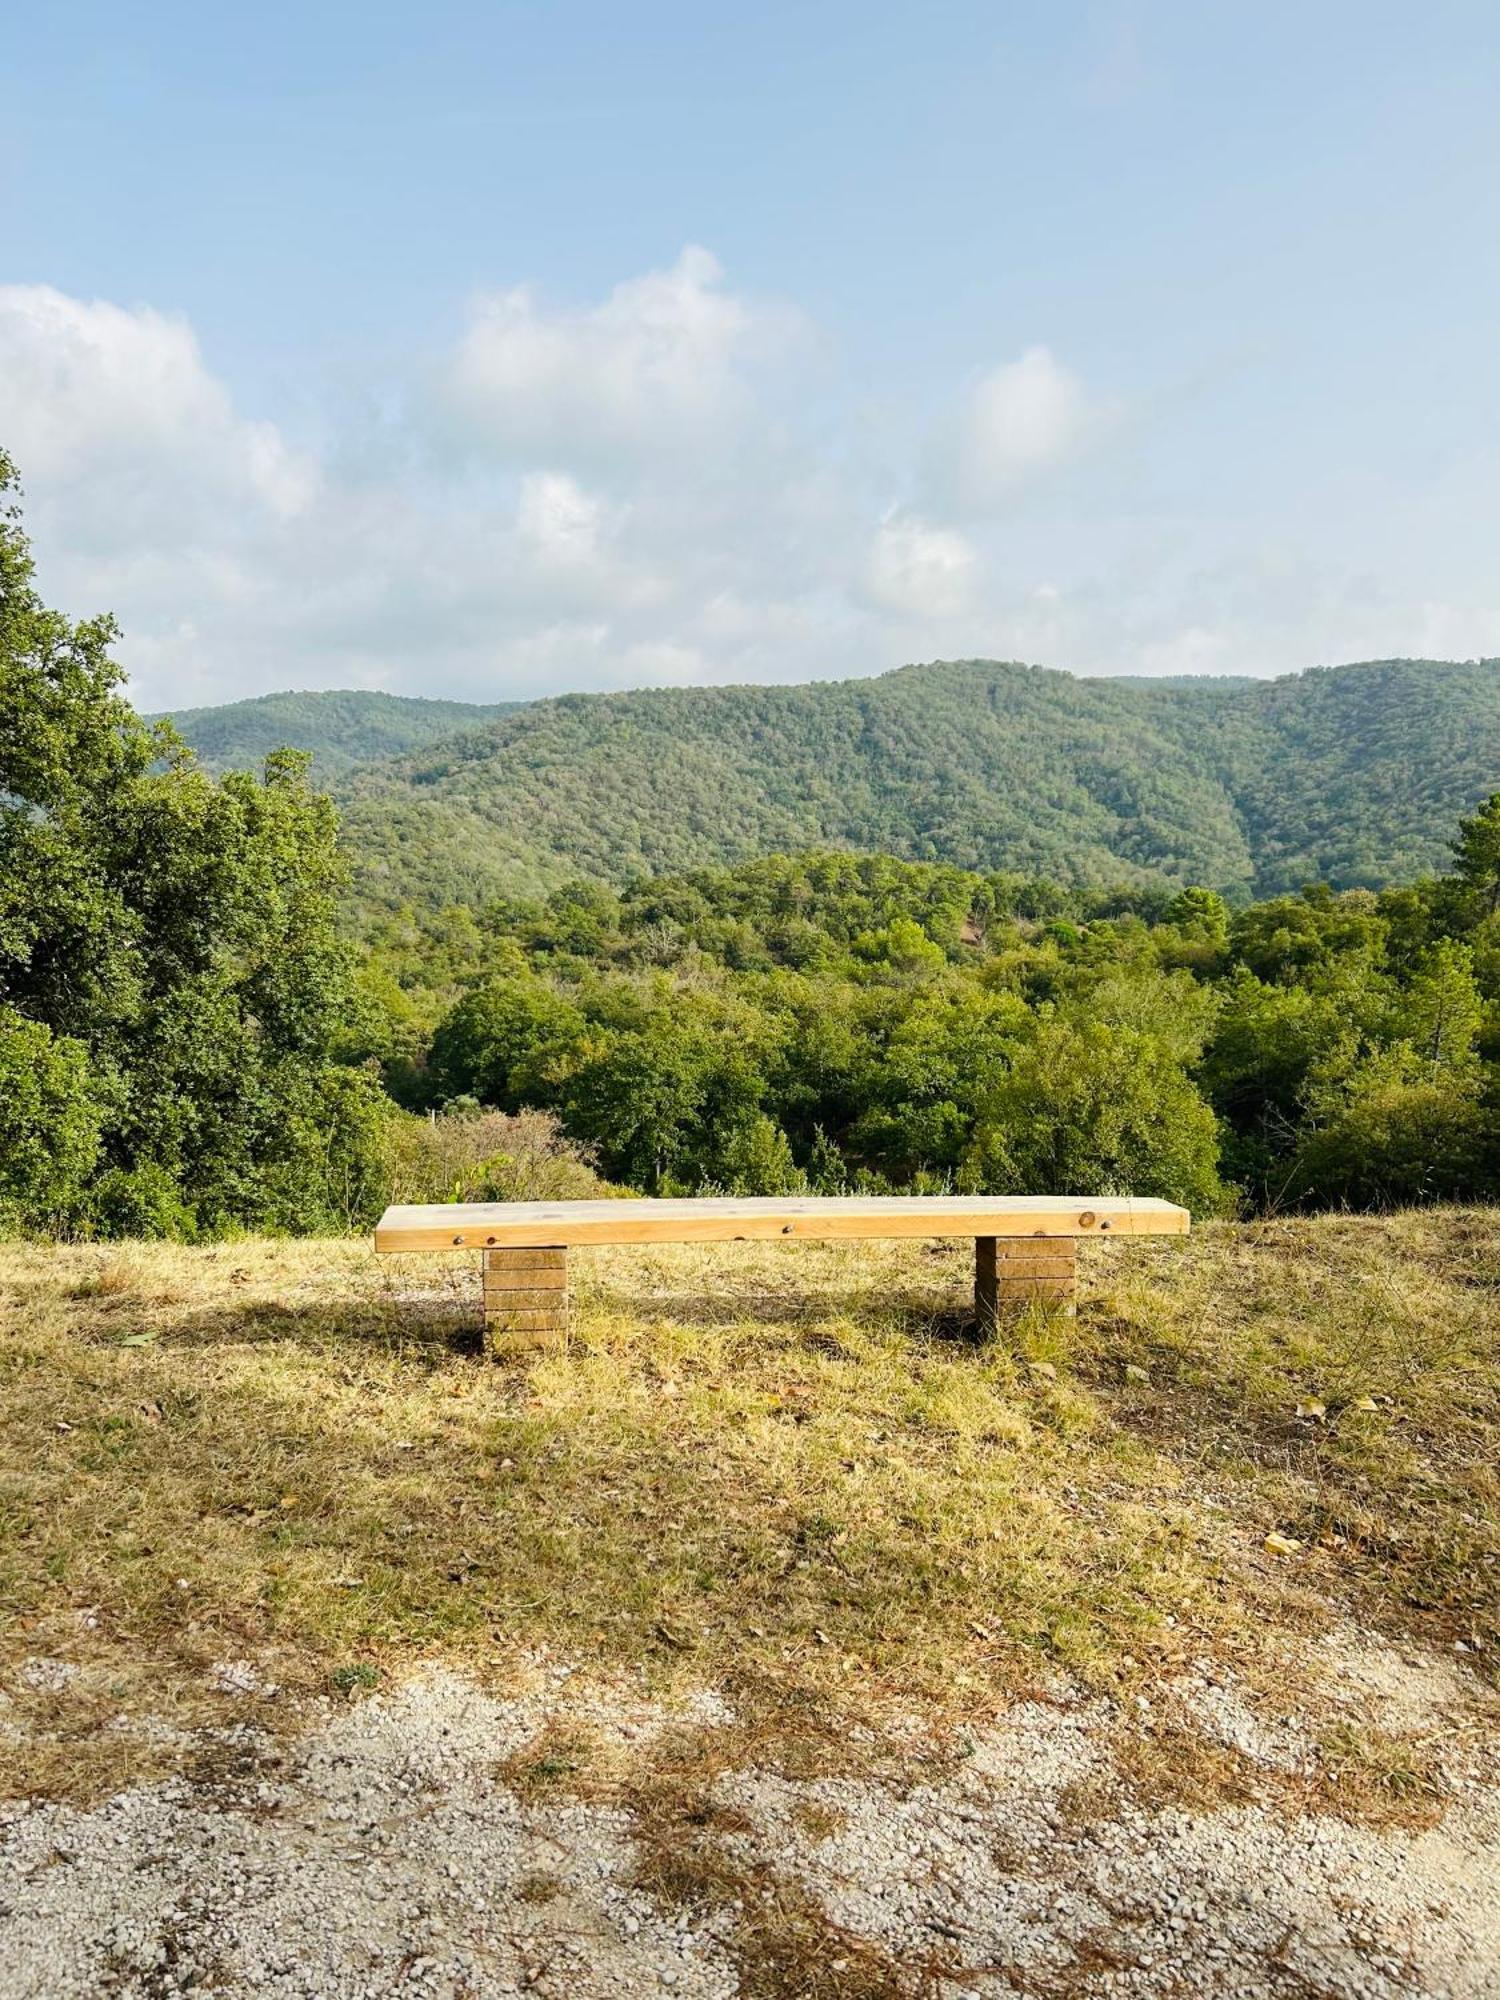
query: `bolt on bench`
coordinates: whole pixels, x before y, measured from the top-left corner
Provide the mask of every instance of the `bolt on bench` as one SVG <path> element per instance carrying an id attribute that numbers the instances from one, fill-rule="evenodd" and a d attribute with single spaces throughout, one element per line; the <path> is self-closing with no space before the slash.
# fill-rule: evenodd
<path id="1" fill-rule="evenodd" d="M 1076 1246 L 1079 1238 L 1187 1232 L 1191 1222 L 1187 1210 L 1159 1199 L 1039 1197 L 892 1197 L 862 1198 L 687 1198 L 391 1206 L 375 1229 L 376 1252 L 481 1251 L 483 1262 L 484 1318 L 492 1353 L 563 1343 L 568 1327 L 567 1250 L 575 1246 L 640 1243 L 895 1237 L 972 1237 L 976 1247 L 975 1305 L 980 1327 L 991 1330 L 1000 1317 L 1040 1302 L 1071 1309 L 1076 1279 Z"/>

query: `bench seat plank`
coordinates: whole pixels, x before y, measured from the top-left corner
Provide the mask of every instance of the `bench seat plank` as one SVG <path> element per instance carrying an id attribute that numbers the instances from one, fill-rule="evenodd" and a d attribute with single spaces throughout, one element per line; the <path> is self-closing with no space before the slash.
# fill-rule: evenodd
<path id="1" fill-rule="evenodd" d="M 1182 1233 L 1190 1228 L 1188 1210 L 1157 1198 L 883 1196 L 879 1197 L 641 1198 L 555 1202 L 403 1205 L 389 1207 L 375 1230 L 375 1248 L 385 1253 L 581 1245 L 785 1239 L 793 1240 L 880 1237 L 1088 1237 L 1111 1234 Z"/>

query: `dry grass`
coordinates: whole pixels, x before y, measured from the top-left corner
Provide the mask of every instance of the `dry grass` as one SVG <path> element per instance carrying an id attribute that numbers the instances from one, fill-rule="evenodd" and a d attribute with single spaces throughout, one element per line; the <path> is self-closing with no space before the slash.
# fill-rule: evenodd
<path id="1" fill-rule="evenodd" d="M 1100 1286 L 1077 1366 L 1111 1402 L 1113 1419 L 1159 1441 L 1189 1473 L 1195 1487 L 1303 1545 L 1282 1573 L 1302 1574 L 1317 1591 L 1336 1589 L 1373 1622 L 1412 1628 L 1445 1651 L 1460 1643 L 1493 1672 L 1500 1663 L 1500 1213 L 1438 1209 L 1386 1217 L 1332 1217 L 1207 1229 L 1170 1265 L 1156 1246 L 1142 1245 L 1117 1284 Z"/>
<path id="2" fill-rule="evenodd" d="M 989 1350 L 952 1336 L 971 1275 L 966 1245 L 743 1246 L 576 1254 L 576 1330 L 568 1353 L 504 1367 L 476 1357 L 477 1278 L 453 1260 L 378 1260 L 355 1242 L 0 1250 L 0 1678 L 34 1733 L 0 1743 L 0 1788 L 84 1788 L 171 1760 L 171 1740 L 118 1727 L 122 1711 L 187 1723 L 245 1708 L 204 1685 L 209 1662 L 248 1659 L 288 1690 L 349 1692 L 435 1654 L 494 1679 L 539 1650 L 661 1689 L 712 1682 L 730 1691 L 766 1759 L 789 1759 L 811 1723 L 925 1704 L 937 1715 L 982 1714 L 1059 1665 L 1092 1685 L 1129 1688 L 1191 1650 L 1254 1654 L 1262 1621 L 1326 1618 L 1329 1595 L 1353 1595 L 1374 1618 L 1500 1647 L 1500 1225 L 1494 1215 L 1439 1213 L 1206 1230 L 1186 1247 L 1117 1244 L 1088 1251 L 1079 1320 L 1032 1321 Z M 16 1678 L 19 1661 L 61 1656 L 81 1672 L 65 1704 Z M 1262 1552 L 1272 1527 L 1306 1545 L 1289 1560 Z"/>
<path id="3" fill-rule="evenodd" d="M 1323 1803 L 1331 1810 L 1363 1823 L 1420 1826 L 1438 1823 L 1446 1796 L 1437 1746 L 1429 1739 L 1345 1724 L 1326 1731 L 1319 1743 L 1319 1778 L 1324 1790 Z"/>

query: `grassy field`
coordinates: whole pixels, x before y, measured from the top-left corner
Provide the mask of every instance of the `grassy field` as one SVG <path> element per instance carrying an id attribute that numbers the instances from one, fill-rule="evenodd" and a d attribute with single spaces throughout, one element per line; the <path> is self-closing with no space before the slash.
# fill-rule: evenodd
<path id="1" fill-rule="evenodd" d="M 213 1686 L 212 1663 L 242 1662 L 289 1693 L 354 1693 L 437 1657 L 495 1684 L 537 1653 L 663 1691 L 714 1684 L 772 1747 L 808 1740 L 802 1723 L 909 1710 L 976 1717 L 1061 1668 L 1087 1685 L 1128 1692 L 1186 1656 L 1217 1652 L 1254 1680 L 1266 1621 L 1313 1630 L 1339 1612 L 1495 1663 L 1500 1648 L 1500 1213 L 1433 1212 L 1206 1227 L 1187 1242 L 1086 1245 L 1077 1320 L 1031 1319 L 988 1348 L 966 1337 L 967 1245 L 738 1246 L 575 1253 L 575 1328 L 568 1352 L 502 1367 L 477 1356 L 478 1276 L 454 1259 L 376 1260 L 363 1243 L 249 1241 L 206 1248 L 0 1246 L 0 1677 L 27 1728 L 0 1732 L 0 1790 L 91 1792 L 171 1764 L 170 1741 L 112 1726 L 123 1712 L 197 1722 L 233 1701 Z M 16 1668 L 39 1656 L 79 1663 L 92 1698 L 27 1684 Z"/>

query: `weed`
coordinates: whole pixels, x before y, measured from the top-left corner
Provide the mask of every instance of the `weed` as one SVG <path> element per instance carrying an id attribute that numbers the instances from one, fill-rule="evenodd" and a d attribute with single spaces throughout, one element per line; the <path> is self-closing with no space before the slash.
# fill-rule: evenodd
<path id="1" fill-rule="evenodd" d="M 333 1668 L 329 1675 L 329 1681 L 334 1690 L 340 1694 L 349 1695 L 372 1690 L 378 1686 L 382 1676 L 379 1668 L 368 1662 L 342 1664 Z"/>

